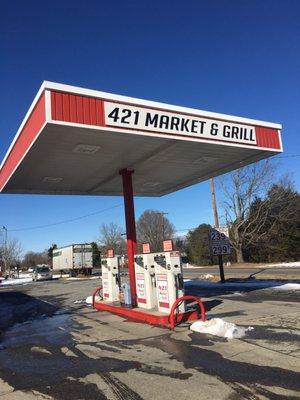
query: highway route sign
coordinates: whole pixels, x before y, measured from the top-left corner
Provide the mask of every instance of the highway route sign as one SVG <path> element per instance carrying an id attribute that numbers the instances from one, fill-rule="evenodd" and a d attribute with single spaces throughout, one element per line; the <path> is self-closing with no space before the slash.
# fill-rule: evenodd
<path id="1" fill-rule="evenodd" d="M 227 255 L 231 253 L 231 249 L 229 237 L 229 229 L 226 227 L 220 227 L 216 228 L 212 228 L 210 231 L 210 244 L 211 250 L 213 255 Z"/>

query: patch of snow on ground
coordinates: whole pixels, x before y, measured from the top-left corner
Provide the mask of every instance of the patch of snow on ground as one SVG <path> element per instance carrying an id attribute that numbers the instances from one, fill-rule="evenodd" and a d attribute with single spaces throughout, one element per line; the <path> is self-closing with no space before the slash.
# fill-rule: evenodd
<path id="1" fill-rule="evenodd" d="M 85 301 L 87 303 L 85 304 L 92 305 L 93 300 L 93 296 L 88 296 Z M 101 300 L 102 299 L 98 296 L 95 296 L 95 300 L 96 302 Z"/>
<path id="2" fill-rule="evenodd" d="M 191 330 L 195 332 L 204 333 L 210 334 L 215 336 L 222 337 L 230 339 L 237 338 L 241 338 L 245 336 L 246 332 L 255 329 L 252 327 L 247 328 L 243 327 L 239 327 L 233 323 L 227 322 L 219 318 L 214 318 L 204 322 L 202 321 L 195 321 L 190 327 Z"/>
<path id="3" fill-rule="evenodd" d="M 70 277 L 66 279 L 68 280 L 91 280 L 100 279 L 100 276 L 87 276 L 85 277 Z"/>
<path id="4" fill-rule="evenodd" d="M 299 290 L 300 288 L 300 284 L 298 283 L 287 283 L 285 284 L 280 286 L 276 286 L 272 288 L 274 289 L 281 290 Z"/>
<path id="5" fill-rule="evenodd" d="M 25 278 L 9 278 L 5 280 L 5 279 L 0 280 L 0 287 L 5 286 L 17 285 L 22 284 L 31 283 L 32 281 L 32 277 L 29 277 Z"/>
<path id="6" fill-rule="evenodd" d="M 300 267 L 300 261 L 296 262 L 286 262 L 271 264 L 267 264 L 264 266 L 262 267 Z"/>
<path id="7" fill-rule="evenodd" d="M 239 296 L 245 296 L 245 294 L 241 292 L 235 292 L 231 293 L 222 295 L 228 297 Z"/>

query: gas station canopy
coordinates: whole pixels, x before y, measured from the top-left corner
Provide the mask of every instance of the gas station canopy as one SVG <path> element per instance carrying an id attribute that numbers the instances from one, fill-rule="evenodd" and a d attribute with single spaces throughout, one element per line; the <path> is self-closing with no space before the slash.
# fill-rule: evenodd
<path id="1" fill-rule="evenodd" d="M 134 170 L 134 194 L 140 196 L 160 196 L 282 152 L 282 147 L 280 134 L 281 125 L 244 118 L 193 109 L 133 98 L 49 82 L 44 82 L 36 96 L 9 149 L 1 165 L 0 176 L 0 192 L 5 193 L 103 195 L 123 195 L 122 180 L 118 172 L 123 169 Z"/>

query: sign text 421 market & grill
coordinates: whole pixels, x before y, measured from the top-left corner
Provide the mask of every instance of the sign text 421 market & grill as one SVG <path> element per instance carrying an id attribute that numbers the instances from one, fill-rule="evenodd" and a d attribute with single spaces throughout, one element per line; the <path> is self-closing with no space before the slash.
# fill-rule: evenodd
<path id="1" fill-rule="evenodd" d="M 118 104 L 105 101 L 104 106 L 105 124 L 107 126 L 144 131 L 162 133 L 179 136 L 197 137 L 206 139 L 223 141 L 235 143 L 239 143 L 256 144 L 256 137 L 255 128 L 250 125 L 241 124 L 184 114 L 173 112 L 169 112 L 135 106 Z"/>

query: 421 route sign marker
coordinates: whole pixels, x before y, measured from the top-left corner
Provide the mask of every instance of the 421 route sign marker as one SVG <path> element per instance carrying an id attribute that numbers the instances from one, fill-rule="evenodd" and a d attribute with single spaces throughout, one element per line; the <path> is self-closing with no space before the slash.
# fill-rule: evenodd
<path id="1" fill-rule="evenodd" d="M 226 227 L 220 227 L 216 228 L 212 228 L 210 231 L 210 242 L 211 250 L 213 255 L 227 255 L 231 253 L 231 250 L 229 238 L 229 229 Z"/>

